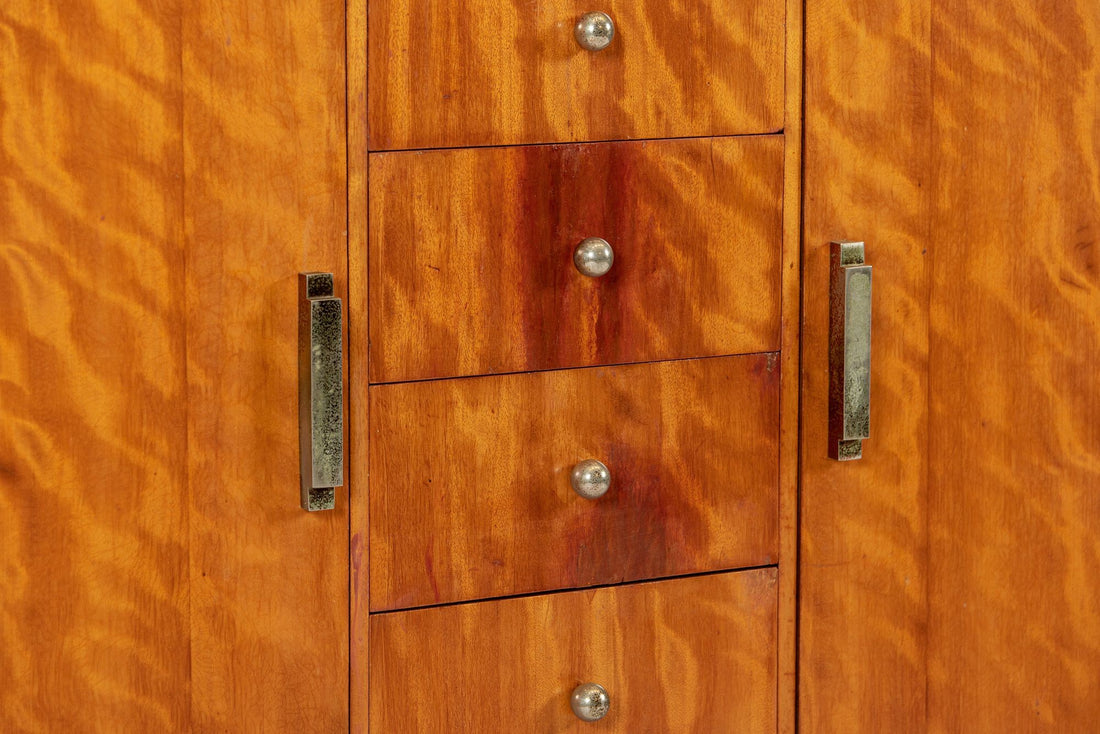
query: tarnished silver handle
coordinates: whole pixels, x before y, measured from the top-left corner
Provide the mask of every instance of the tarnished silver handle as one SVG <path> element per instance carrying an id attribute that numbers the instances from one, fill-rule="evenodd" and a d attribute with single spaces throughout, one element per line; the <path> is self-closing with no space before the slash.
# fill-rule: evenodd
<path id="1" fill-rule="evenodd" d="M 332 273 L 300 273 L 299 284 L 299 400 L 301 507 L 307 511 L 330 510 L 335 508 L 335 489 L 343 483 L 342 301 L 335 297 Z"/>
<path id="2" fill-rule="evenodd" d="M 829 404 L 829 457 L 842 461 L 860 459 L 862 455 L 862 440 L 869 438 L 872 292 L 872 266 L 865 264 L 864 242 L 831 242 L 831 279 L 829 349 L 830 363 Z"/>
<path id="3" fill-rule="evenodd" d="M 576 716 L 584 721 L 598 721 L 608 714 L 610 706 L 610 698 L 606 690 L 600 685 L 593 683 L 587 683 L 576 686 L 571 697 L 571 707 Z"/>

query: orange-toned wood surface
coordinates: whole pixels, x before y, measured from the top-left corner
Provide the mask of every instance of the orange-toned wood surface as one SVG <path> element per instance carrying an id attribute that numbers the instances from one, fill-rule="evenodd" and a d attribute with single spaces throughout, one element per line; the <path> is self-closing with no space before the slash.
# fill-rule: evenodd
<path id="1" fill-rule="evenodd" d="M 929 732 L 1094 732 L 1100 723 L 1100 5 L 1093 0 L 1067 0 L 1056 3 L 1003 0 L 990 6 L 938 1 L 934 2 L 936 152 L 931 320 L 929 527 Z"/>
<path id="2" fill-rule="evenodd" d="M 783 242 L 781 265 L 781 352 L 779 357 L 780 391 L 779 493 L 778 664 L 777 731 L 781 734 L 795 734 L 797 721 L 797 641 L 799 454 L 800 425 L 801 255 L 802 216 L 801 197 L 802 169 L 802 100 L 803 0 L 786 0 L 787 26 L 784 145 Z"/>
<path id="3" fill-rule="evenodd" d="M 721 732 L 762 734 L 775 732 L 776 628 L 776 571 L 769 569 L 371 616 L 371 732 L 624 732 Z M 569 698 L 574 687 L 589 680 L 605 686 L 612 701 L 608 715 L 597 723 L 583 723 L 570 711 Z"/>
<path id="4" fill-rule="evenodd" d="M 778 348 L 783 138 L 779 135 L 739 138 L 373 154 L 370 166 L 370 284 L 371 380 L 377 382 L 767 351 Z M 588 236 L 605 237 L 616 251 L 611 272 L 597 279 L 581 275 L 572 264 L 575 245 Z"/>
<path id="5" fill-rule="evenodd" d="M 371 387 L 370 609 L 378 610 L 775 563 L 777 553 L 778 368 L 775 354 Z M 592 457 L 605 463 L 611 471 L 611 489 L 598 500 L 581 499 L 572 489 L 569 476 L 574 464 Z"/>
<path id="6" fill-rule="evenodd" d="M 806 302 L 803 485 L 801 729 L 813 732 L 882 730 L 932 732 L 1093 732 L 1100 717 L 1100 462 L 1100 399 L 1096 379 L 1100 353 L 1100 269 L 1096 243 L 1100 220 L 1100 73 L 1095 49 L 1100 38 L 1100 6 L 1090 2 L 1036 3 L 1012 0 L 979 7 L 935 0 L 926 7 L 906 4 L 900 13 L 828 2 L 810 3 L 807 27 Z M 866 239 L 876 277 L 871 436 L 859 465 L 818 464 L 817 433 L 824 435 L 823 338 L 811 336 L 823 313 L 824 262 L 814 266 L 815 248 L 836 235 Z M 898 433 L 920 425 L 928 427 L 900 444 Z M 863 115 L 865 109 L 894 111 L 882 120 Z M 838 44 L 846 50 L 830 65 L 828 51 Z M 883 69 L 895 80 L 884 86 Z"/>
<path id="7" fill-rule="evenodd" d="M 90 2 L 71 6 L 16 0 L 0 7 L 0 411 L 0 732 L 187 731 L 190 724 L 184 253 L 182 249 L 180 7 L 172 2 L 138 9 L 136 2 Z"/>
<path id="8" fill-rule="evenodd" d="M 799 730 L 808 734 L 847 732 L 925 732 L 926 517 L 928 441 L 928 315 L 931 112 L 930 2 L 811 0 L 806 5 L 804 197 L 803 350 Z M 867 261 L 875 268 L 872 340 L 871 433 L 860 461 L 840 463 L 827 457 L 829 240 L 866 240 Z"/>
<path id="9" fill-rule="evenodd" d="M 367 196 L 368 158 L 366 139 L 367 19 L 365 3 L 348 3 L 346 18 L 347 77 L 348 295 L 346 314 L 348 334 L 348 370 L 346 423 L 348 440 L 344 457 L 348 478 L 349 562 L 349 731 L 356 734 L 368 731 L 369 670 L 369 602 L 367 530 L 369 526 L 368 483 L 368 374 L 367 222 L 368 216 Z"/>
<path id="10" fill-rule="evenodd" d="M 344 3 L 334 0 L 297 4 L 200 0 L 189 4 L 184 23 L 184 70 L 188 91 L 184 113 L 189 413 L 194 721 L 196 731 L 337 731 L 347 729 L 348 537 L 346 490 L 338 490 L 335 512 L 306 513 L 298 505 L 297 344 L 297 273 L 308 269 L 334 272 L 338 295 L 346 295 L 346 164 L 344 45 Z"/>
<path id="11" fill-rule="evenodd" d="M 452 5 L 418 0 L 374 0 L 369 3 L 369 143 L 373 150 L 696 136 L 775 132 L 782 127 L 784 82 L 784 0 L 685 0 L 674 5 L 636 0 L 609 0 L 595 5 L 579 0 L 465 0 L 459 13 Z M 610 14 L 617 27 L 612 44 L 596 54 L 582 49 L 574 39 L 573 27 L 581 15 L 596 8 Z"/>

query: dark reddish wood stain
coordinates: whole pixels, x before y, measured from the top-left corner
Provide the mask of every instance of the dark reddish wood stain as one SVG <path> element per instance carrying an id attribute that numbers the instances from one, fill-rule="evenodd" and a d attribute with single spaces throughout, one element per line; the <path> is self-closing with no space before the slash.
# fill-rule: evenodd
<path id="1" fill-rule="evenodd" d="M 380 154 L 372 155 L 370 232 L 371 381 L 382 382 L 768 351 L 778 348 L 783 140 L 778 135 L 764 137 Z M 580 275 L 572 264 L 573 248 L 588 235 L 605 237 L 615 249 L 615 265 L 598 280 Z"/>
<path id="2" fill-rule="evenodd" d="M 379 386 L 370 388 L 371 610 L 381 610 L 773 563 L 777 556 L 778 372 L 767 368 L 771 354 L 642 365 Z M 582 500 L 570 489 L 569 474 L 575 461 L 597 457 L 612 469 L 612 490 L 598 501 Z"/>

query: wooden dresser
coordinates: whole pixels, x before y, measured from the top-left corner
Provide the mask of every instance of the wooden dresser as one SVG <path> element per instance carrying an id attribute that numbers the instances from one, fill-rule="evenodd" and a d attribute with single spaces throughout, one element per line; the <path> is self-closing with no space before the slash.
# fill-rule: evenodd
<path id="1" fill-rule="evenodd" d="M 376 732 L 793 732 L 795 435 L 797 392 L 800 11 L 792 3 L 691 0 L 673 5 L 614 0 L 597 7 L 569 0 L 517 3 L 471 0 L 460 8 L 410 0 L 372 0 L 363 18 L 349 18 L 349 283 L 351 526 L 352 537 L 351 729 Z"/>

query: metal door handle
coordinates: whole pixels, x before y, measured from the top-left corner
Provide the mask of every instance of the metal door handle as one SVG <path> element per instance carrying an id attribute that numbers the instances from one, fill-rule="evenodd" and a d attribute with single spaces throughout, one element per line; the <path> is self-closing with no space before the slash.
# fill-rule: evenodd
<path id="1" fill-rule="evenodd" d="M 864 242 L 833 241 L 831 245 L 831 278 L 829 347 L 830 369 L 829 398 L 829 456 L 840 461 L 860 459 L 862 455 L 862 440 L 869 438 L 870 408 L 871 319 L 872 267 L 864 263 Z"/>
<path id="2" fill-rule="evenodd" d="M 335 296 L 332 273 L 300 273 L 299 285 L 299 400 L 301 507 L 307 511 L 330 510 L 335 508 L 335 488 L 343 484 L 342 302 Z"/>

